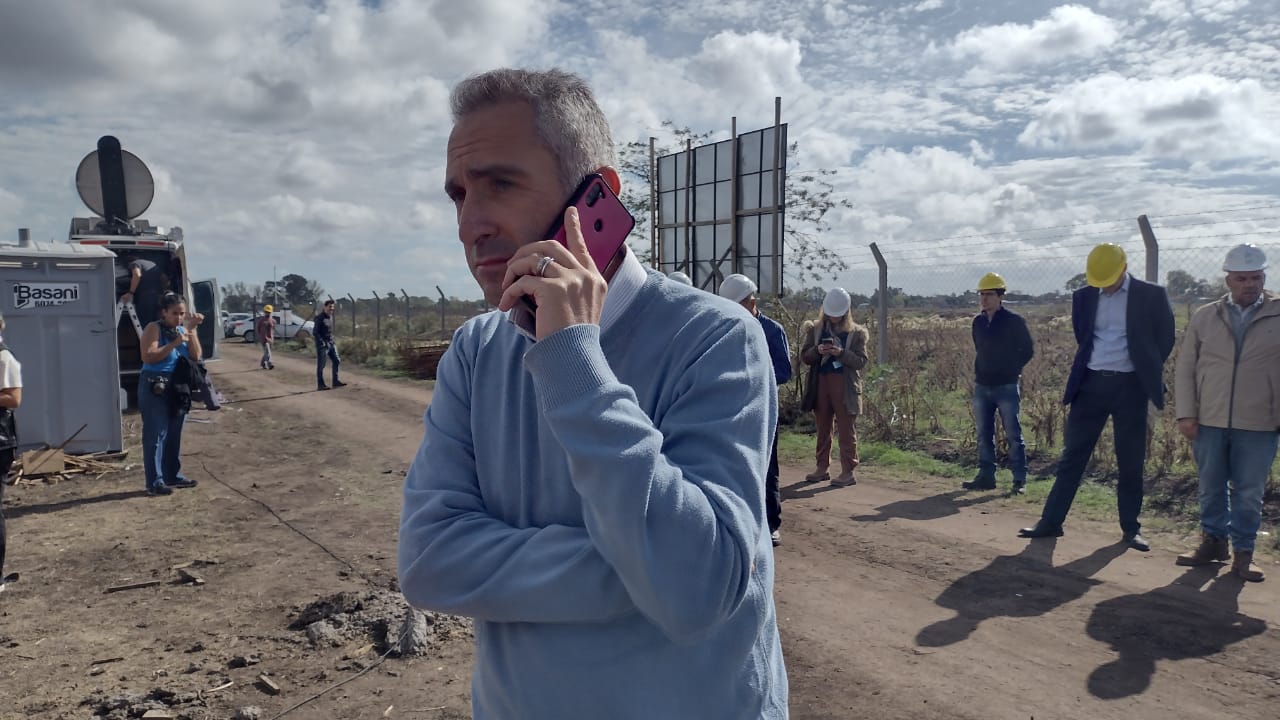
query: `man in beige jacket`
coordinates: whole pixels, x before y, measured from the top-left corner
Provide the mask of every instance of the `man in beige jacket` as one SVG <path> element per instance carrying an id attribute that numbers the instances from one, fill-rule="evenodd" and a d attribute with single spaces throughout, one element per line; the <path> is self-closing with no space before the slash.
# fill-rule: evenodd
<path id="1" fill-rule="evenodd" d="M 1197 550 L 1178 556 L 1177 565 L 1196 566 L 1229 559 L 1228 537 L 1235 551 L 1232 572 L 1247 581 L 1262 581 L 1265 575 L 1252 561 L 1256 535 L 1260 525 L 1265 485 L 1280 442 L 1280 298 L 1263 290 L 1267 261 L 1263 251 L 1252 245 L 1239 245 L 1228 252 L 1224 266 L 1229 291 L 1223 298 L 1197 309 L 1187 328 L 1176 366 L 1176 405 L 1179 429 L 1191 442 L 1199 470 L 1202 540 Z"/>

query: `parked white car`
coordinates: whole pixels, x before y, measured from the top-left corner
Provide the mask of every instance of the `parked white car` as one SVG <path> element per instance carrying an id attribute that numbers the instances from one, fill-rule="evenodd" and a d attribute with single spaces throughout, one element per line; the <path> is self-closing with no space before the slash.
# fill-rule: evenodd
<path id="1" fill-rule="evenodd" d="M 232 327 L 236 322 L 253 318 L 250 313 L 224 313 L 223 324 L 224 337 L 233 337 Z"/>
<path id="2" fill-rule="evenodd" d="M 272 316 L 276 319 L 275 334 L 276 339 L 292 339 L 296 337 L 308 337 L 312 334 L 314 325 L 312 321 L 303 319 L 291 313 L 273 312 Z M 241 336 L 246 343 L 252 343 L 257 341 L 255 329 L 256 318 L 251 317 L 231 323 L 229 336 Z"/>

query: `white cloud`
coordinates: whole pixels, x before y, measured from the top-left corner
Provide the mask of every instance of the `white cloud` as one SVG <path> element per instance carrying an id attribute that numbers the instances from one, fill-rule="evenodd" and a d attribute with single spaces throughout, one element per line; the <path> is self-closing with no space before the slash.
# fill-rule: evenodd
<path id="1" fill-rule="evenodd" d="M 277 179 L 284 187 L 298 189 L 309 189 L 314 188 L 325 189 L 333 187 L 341 178 L 337 169 L 330 160 L 322 156 L 315 142 L 307 139 L 293 144 L 285 151 L 285 157 L 281 160 L 277 174 Z"/>
<path id="2" fill-rule="evenodd" d="M 0 217 L 15 216 L 22 209 L 23 203 L 22 199 L 16 195 L 0 187 Z"/>
<path id="3" fill-rule="evenodd" d="M 971 139 L 969 143 L 969 154 L 976 162 L 990 162 L 993 158 L 993 154 L 976 139 Z"/>
<path id="4" fill-rule="evenodd" d="M 478 295 L 458 247 L 452 210 L 441 194 L 448 90 L 463 75 L 498 66 L 563 67 L 583 74 L 593 86 L 620 143 L 662 134 L 662 120 L 727 137 L 732 116 L 742 131 L 772 124 L 775 94 L 801 152 L 793 169 L 832 168 L 837 194 L 854 205 L 832 211 L 830 243 L 868 261 L 866 242 L 879 239 L 886 252 L 929 239 L 1036 228 L 1278 201 L 1280 184 L 1275 118 L 1280 116 L 1280 26 L 1267 3 L 1232 0 L 1063 0 L 1030 4 L 913 0 L 907 3 L 737 0 L 699 4 L 670 0 L 585 0 L 576 4 L 530 0 L 229 0 L 200 4 L 125 0 L 86 7 L 86 0 L 0 3 L 0 85 L 10 91 L 0 113 L 0 228 L 30 227 L 40 240 L 64 236 L 70 216 L 83 213 L 68 177 L 99 135 L 112 133 L 150 165 L 158 185 L 150 221 L 183 226 L 198 273 L 259 280 L 265 266 L 298 272 L 331 288 L 404 287 L 414 293 L 437 283 L 452 296 Z M 940 266 L 987 261 L 994 243 L 956 250 L 945 243 L 930 250 Z M 1009 253 L 1068 252 L 1044 233 L 998 246 Z M 1135 225 L 1126 219 L 1117 238 L 1128 239 Z M 1244 223 L 1222 226 L 1248 233 L 1259 229 Z"/>
<path id="5" fill-rule="evenodd" d="M 1204 74 L 1142 81 L 1109 73 L 1074 84 L 1043 105 L 1018 138 L 1022 144 L 1056 150 L 1139 147 L 1150 154 L 1184 160 L 1254 157 L 1280 158 L 1280 137 L 1271 121 L 1280 105 L 1280 97 L 1252 79 L 1233 80 Z"/>
<path id="6" fill-rule="evenodd" d="M 321 200 L 305 200 L 289 194 L 271 196 L 262 202 L 262 207 L 272 219 L 285 226 L 300 226 L 308 229 L 325 231 L 360 228 L 367 234 L 371 234 L 378 229 L 376 224 L 378 217 L 375 211 L 368 207 L 348 202 Z"/>
<path id="7" fill-rule="evenodd" d="M 1117 22 L 1085 7 L 1076 5 L 1065 5 L 1053 9 L 1048 17 L 1027 25 L 1008 23 L 992 26 L 979 26 L 960 33 L 949 47 L 951 55 L 959 59 L 975 58 L 981 66 L 999 71 L 1020 70 L 1073 58 L 1088 58 L 1110 47 L 1121 35 Z"/>
<path id="8" fill-rule="evenodd" d="M 691 60 L 690 75 L 718 93 L 771 100 L 773 96 L 778 95 L 801 84 L 800 66 L 802 57 L 800 43 L 770 33 L 757 31 L 742 35 L 731 32 L 722 32 L 703 41 L 701 52 Z"/>
<path id="9" fill-rule="evenodd" d="M 1223 23 L 1231 19 L 1241 10 L 1249 6 L 1250 0 L 1191 0 L 1191 12 L 1198 18 L 1206 22 Z"/>
<path id="10" fill-rule="evenodd" d="M 1167 22 L 1176 22 L 1188 16 L 1189 12 L 1187 7 L 1186 0 L 1152 0 L 1146 10 L 1146 14 Z"/>

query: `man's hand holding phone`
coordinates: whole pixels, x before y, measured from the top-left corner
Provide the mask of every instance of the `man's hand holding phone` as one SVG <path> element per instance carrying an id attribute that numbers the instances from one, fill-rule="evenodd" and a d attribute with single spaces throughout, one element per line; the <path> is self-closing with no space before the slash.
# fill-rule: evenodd
<path id="1" fill-rule="evenodd" d="M 595 265 L 582 232 L 577 207 L 565 209 L 564 220 L 567 246 L 551 239 L 522 246 L 510 259 L 503 285 L 504 291 L 497 307 L 504 312 L 510 310 L 525 296 L 530 296 L 537 305 L 536 322 L 536 338 L 540 340 L 564 328 L 578 324 L 599 324 L 607 291 L 607 283 Z"/>

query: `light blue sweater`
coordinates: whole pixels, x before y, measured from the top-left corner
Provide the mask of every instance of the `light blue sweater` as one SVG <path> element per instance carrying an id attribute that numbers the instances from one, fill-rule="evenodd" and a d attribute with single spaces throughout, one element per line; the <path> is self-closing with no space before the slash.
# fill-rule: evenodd
<path id="1" fill-rule="evenodd" d="M 787 686 L 772 594 L 775 565 L 764 511 L 763 486 L 776 416 L 776 394 L 763 331 L 740 306 L 650 272 L 637 298 L 606 333 L 595 325 L 575 325 L 534 343 L 518 335 L 499 312 L 475 318 L 459 329 L 440 364 L 423 443 L 406 479 L 398 559 L 401 588 L 413 606 L 475 617 L 477 649 L 472 686 L 475 720 L 548 719 L 738 720 L 787 718 Z"/>

